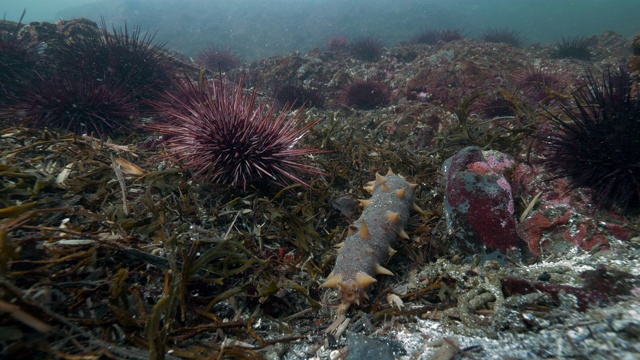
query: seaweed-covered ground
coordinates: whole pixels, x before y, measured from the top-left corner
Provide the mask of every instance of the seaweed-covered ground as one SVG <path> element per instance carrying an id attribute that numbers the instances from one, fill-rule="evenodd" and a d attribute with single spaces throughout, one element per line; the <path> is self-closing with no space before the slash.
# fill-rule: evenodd
<path id="1" fill-rule="evenodd" d="M 583 84 L 587 69 L 598 79 L 605 69 L 628 63 L 633 77 L 640 67 L 631 41 L 609 32 L 592 38 L 592 60 L 557 59 L 553 45 L 517 48 L 504 44 L 465 39 L 428 45 L 406 43 L 386 49 L 371 61 L 357 60 L 353 51 L 317 49 L 305 55 L 295 53 L 253 62 L 227 74 L 231 80 L 244 75 L 248 87 L 258 88 L 260 100 L 270 103 L 286 83 L 312 92 L 317 106 L 302 109 L 307 120 L 322 118 L 301 144 L 328 151 L 306 159 L 328 175 L 307 175 L 310 186 L 233 188 L 194 180 L 191 174 L 165 156 L 155 134 L 137 128 L 129 134 L 101 138 L 2 122 L 0 147 L 0 354 L 5 358 L 246 359 L 391 359 L 529 359 L 542 358 L 631 359 L 640 357 L 640 236 L 637 211 L 623 214 L 593 206 L 587 189 L 574 189 L 545 170 L 541 137 L 549 128 L 548 112 L 559 113 L 558 103 L 571 102 L 570 93 Z M 516 171 L 510 177 L 520 233 L 534 253 L 531 257 L 481 262 L 479 257 L 450 250 L 455 236 L 447 230 L 443 206 L 444 191 L 441 167 L 445 160 L 468 145 L 503 152 L 516 159 Z M 396 245 L 397 253 L 384 265 L 396 275 L 378 277 L 367 302 L 338 316 L 339 299 L 335 290 L 320 287 L 334 265 L 337 244 L 344 240 L 350 223 L 360 215 L 357 199 L 369 197 L 362 186 L 389 168 L 417 184 L 416 202 L 425 212 L 412 214 L 406 230 L 410 238 Z M 374 79 L 388 88 L 388 96 L 374 109 L 358 109 L 343 90 L 357 79 Z M 557 78 L 557 87 L 547 86 L 542 98 L 523 87 L 519 79 L 531 68 L 544 70 Z M 150 114 L 139 122 L 155 121 Z"/>

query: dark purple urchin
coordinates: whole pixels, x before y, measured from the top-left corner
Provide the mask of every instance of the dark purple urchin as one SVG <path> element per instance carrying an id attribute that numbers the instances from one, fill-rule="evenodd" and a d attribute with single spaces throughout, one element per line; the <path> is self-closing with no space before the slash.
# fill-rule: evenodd
<path id="1" fill-rule="evenodd" d="M 196 62 L 201 66 L 215 72 L 221 71 L 226 72 L 241 65 L 242 61 L 230 48 L 226 47 L 221 48 L 213 46 L 209 46 L 198 53 Z"/>
<path id="2" fill-rule="evenodd" d="M 414 36 L 412 40 L 412 42 L 417 44 L 434 45 L 438 42 L 440 38 L 439 35 L 439 31 L 435 30 L 425 30 L 425 31 Z"/>
<path id="3" fill-rule="evenodd" d="M 544 139 L 548 149 L 545 166 L 558 177 L 568 177 L 575 188 L 583 187 L 592 189 L 594 199 L 599 206 L 607 208 L 619 207 L 624 210 L 640 205 L 640 101 L 637 93 L 632 93 L 628 73 L 622 69 L 617 72 L 607 71 L 600 82 L 591 73 L 587 73 L 587 83 L 573 94 L 574 107 L 562 103 L 558 104 L 563 113 L 557 115 L 547 111 L 548 117 L 552 122 L 554 131 Z M 562 120 L 565 116 L 569 121 Z"/>
<path id="4" fill-rule="evenodd" d="M 275 94 L 275 99 L 278 104 L 283 107 L 299 108 L 304 107 L 308 108 L 313 107 L 318 108 L 322 108 L 324 103 L 320 90 L 307 88 L 300 84 L 284 84 L 276 89 Z"/>
<path id="5" fill-rule="evenodd" d="M 552 99 L 557 98 L 557 94 L 561 92 L 564 86 L 563 82 L 557 74 L 537 67 L 529 67 L 523 72 L 518 74 L 513 77 L 517 87 L 521 91 L 525 97 L 527 102 L 531 104 L 540 104 L 538 103 L 548 104 Z"/>
<path id="6" fill-rule="evenodd" d="M 382 42 L 378 39 L 370 37 L 360 38 L 356 40 L 351 44 L 349 48 L 352 55 L 356 59 L 369 62 L 373 62 L 378 60 L 382 54 L 384 46 Z"/>
<path id="7" fill-rule="evenodd" d="M 64 72 L 52 77 L 39 77 L 36 81 L 32 81 L 19 97 L 12 99 L 13 103 L 9 109 L 3 111 L 8 117 L 18 121 L 24 121 L 27 125 L 41 128 L 46 127 L 71 131 L 77 134 L 94 134 L 100 136 L 106 134 L 131 130 L 130 121 L 137 113 L 126 83 L 106 76 L 98 81 L 91 76 L 81 76 Z"/>
<path id="8" fill-rule="evenodd" d="M 511 117 L 516 115 L 517 110 L 513 102 L 509 100 L 505 97 L 503 93 L 498 93 L 491 97 L 484 98 L 479 102 L 478 106 L 478 110 L 484 118 L 488 118 L 489 119 L 494 118 Z"/>
<path id="9" fill-rule="evenodd" d="M 6 29 L 0 29 L 0 100 L 19 91 L 23 86 L 25 82 L 31 79 L 38 61 L 38 55 L 37 50 L 38 44 L 27 37 L 20 35 L 21 23 L 24 12 L 16 25 Z"/>
<path id="10" fill-rule="evenodd" d="M 561 59 L 573 59 L 589 61 L 594 57 L 592 51 L 595 44 L 595 39 L 592 37 L 577 37 L 565 38 L 563 37 L 561 41 L 555 43 L 554 48 L 551 54 L 552 58 Z"/>
<path id="11" fill-rule="evenodd" d="M 347 106 L 364 110 L 368 110 L 387 105 L 390 100 L 390 95 L 388 87 L 385 83 L 373 80 L 354 80 L 347 85 L 342 91 L 340 98 L 341 103 Z"/>
<path id="12" fill-rule="evenodd" d="M 80 76 L 101 79 L 105 74 L 118 82 L 125 83 L 132 95 L 138 100 L 153 98 L 157 92 L 161 92 L 171 86 L 174 72 L 173 62 L 163 49 L 163 44 L 156 44 L 154 40 L 155 34 L 141 31 L 140 26 L 135 27 L 131 33 L 126 24 L 120 29 L 112 27 L 113 33 L 110 33 L 103 18 L 100 27 L 91 32 L 68 39 L 63 45 L 46 53 L 53 72 L 61 72 L 75 74 L 82 72 Z"/>
<path id="13" fill-rule="evenodd" d="M 294 148 L 320 119 L 302 125 L 303 111 L 298 111 L 292 115 L 288 107 L 276 114 L 273 106 L 269 108 L 263 103 L 256 103 L 256 89 L 250 94 L 243 93 L 243 80 L 233 87 L 223 81 L 209 80 L 200 86 L 186 79 L 176 84 L 176 92 L 166 94 L 159 100 L 152 103 L 165 121 L 150 125 L 150 129 L 165 137 L 165 146 L 170 158 L 175 159 L 193 173 L 194 178 L 214 183 L 223 183 L 242 187 L 245 191 L 248 185 L 261 185 L 265 180 L 283 186 L 293 181 L 309 186 L 301 177 L 301 173 L 325 174 L 316 167 L 302 163 L 303 156 L 325 152 L 314 148 Z"/>
<path id="14" fill-rule="evenodd" d="M 447 29 L 443 30 L 439 30 L 438 32 L 439 40 L 440 41 L 447 43 L 449 42 L 456 41 L 464 39 L 464 35 L 463 30 L 457 29 Z"/>

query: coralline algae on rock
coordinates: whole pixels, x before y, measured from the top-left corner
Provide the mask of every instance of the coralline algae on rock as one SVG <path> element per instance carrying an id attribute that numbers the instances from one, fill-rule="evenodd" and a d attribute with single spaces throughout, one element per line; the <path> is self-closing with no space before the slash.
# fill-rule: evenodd
<path id="1" fill-rule="evenodd" d="M 444 211 L 448 231 L 453 239 L 450 248 L 454 253 L 462 255 L 468 259 L 477 254 L 484 260 L 497 260 L 503 262 L 508 254 L 521 254 L 528 251 L 526 242 L 520 239 L 516 231 L 516 219 L 514 201 L 510 184 L 507 178 L 515 166 L 515 161 L 508 155 L 495 151 L 483 151 L 477 147 L 466 147 L 444 162 L 442 169 L 445 179 L 445 192 Z"/>

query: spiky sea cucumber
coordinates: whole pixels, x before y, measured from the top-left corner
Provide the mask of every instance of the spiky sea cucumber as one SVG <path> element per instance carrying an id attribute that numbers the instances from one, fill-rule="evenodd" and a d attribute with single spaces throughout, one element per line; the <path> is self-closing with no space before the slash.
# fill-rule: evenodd
<path id="1" fill-rule="evenodd" d="M 334 268 L 322 286 L 340 290 L 341 304 L 338 309 L 338 314 L 344 314 L 352 304 L 360 305 L 363 300 L 368 298 L 367 290 L 368 286 L 377 281 L 374 276 L 378 274 L 393 275 L 391 271 L 382 266 L 389 256 L 396 252 L 393 248 L 398 236 L 408 239 L 408 235 L 404 230 L 408 220 L 410 208 L 423 212 L 414 202 L 414 191 L 418 184 L 411 184 L 402 177 L 390 171 L 384 176 L 376 172 L 376 180 L 369 182 L 364 189 L 373 195 L 369 200 L 359 200 L 364 207 L 361 217 L 349 227 L 347 238 L 339 251 Z"/>

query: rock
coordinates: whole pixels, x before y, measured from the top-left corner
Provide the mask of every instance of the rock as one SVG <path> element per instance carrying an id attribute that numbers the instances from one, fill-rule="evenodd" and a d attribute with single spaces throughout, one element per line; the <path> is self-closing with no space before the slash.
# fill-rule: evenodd
<path id="1" fill-rule="evenodd" d="M 452 238 L 451 251 L 455 254 L 460 254 L 469 259 L 477 254 L 483 261 L 491 259 L 504 263 L 507 256 L 512 253 L 521 256 L 528 253 L 527 243 L 519 238 L 516 229 L 516 219 L 514 201 L 510 183 L 508 179 L 513 172 L 515 161 L 508 155 L 495 151 L 483 151 L 477 147 L 466 147 L 444 162 L 442 169 L 445 178 L 445 194 L 444 211 L 448 231 Z"/>
<path id="2" fill-rule="evenodd" d="M 394 355 L 392 349 L 386 344 L 376 339 L 367 337 L 367 336 L 351 332 L 347 333 L 347 340 L 349 351 L 346 360 L 360 360 L 364 359 L 369 360 L 394 360 Z"/>

